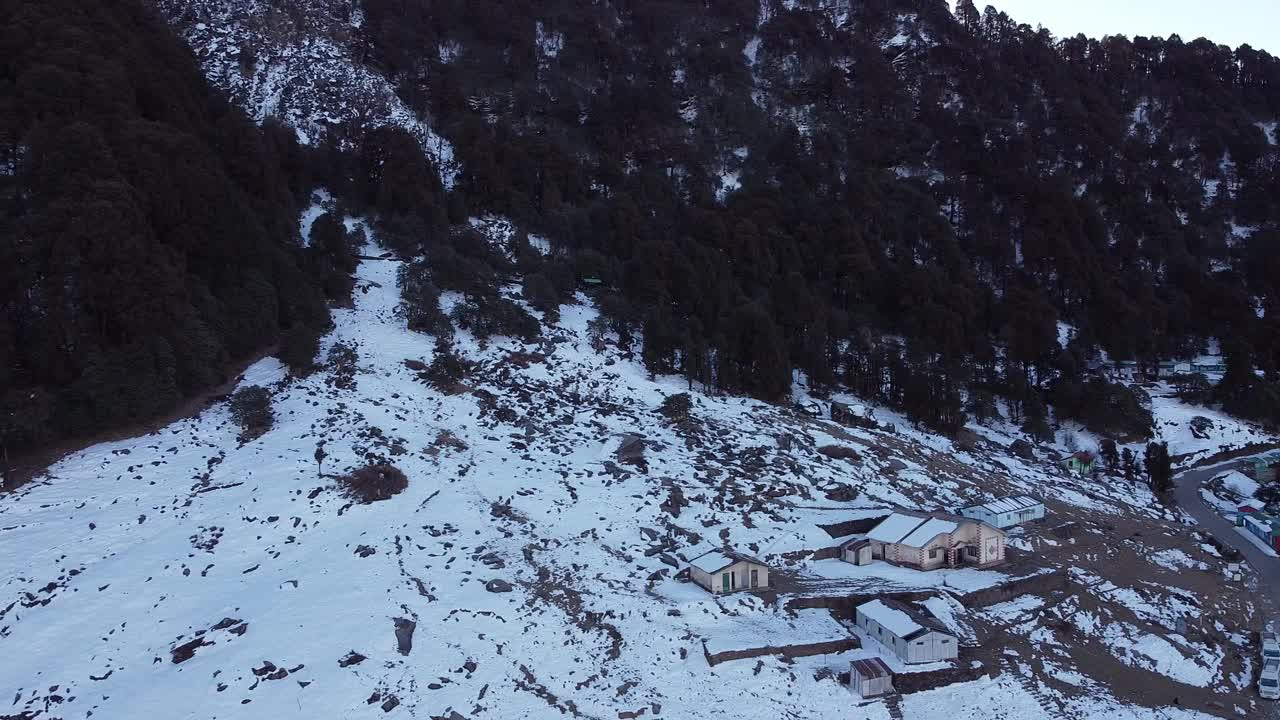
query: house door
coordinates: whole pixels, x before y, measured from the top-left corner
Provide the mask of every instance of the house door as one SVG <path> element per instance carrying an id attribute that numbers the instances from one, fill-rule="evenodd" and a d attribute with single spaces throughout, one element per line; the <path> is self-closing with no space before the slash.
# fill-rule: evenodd
<path id="1" fill-rule="evenodd" d="M 725 592 L 729 592 L 731 589 L 731 578 L 729 573 L 723 573 L 722 576 L 722 590 Z"/>
<path id="2" fill-rule="evenodd" d="M 750 587 L 754 589 L 758 587 L 758 569 L 750 569 Z"/>

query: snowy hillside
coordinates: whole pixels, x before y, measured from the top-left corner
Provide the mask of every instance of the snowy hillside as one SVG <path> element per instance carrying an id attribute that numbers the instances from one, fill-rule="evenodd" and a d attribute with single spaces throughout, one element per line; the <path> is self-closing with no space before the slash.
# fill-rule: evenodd
<path id="1" fill-rule="evenodd" d="M 261 0 L 227 2 L 220 0 L 158 0 L 157 5 L 193 49 L 212 85 L 224 90 L 258 122 L 275 116 L 294 129 L 303 145 L 319 139 L 330 130 L 367 129 L 387 125 L 404 128 L 417 138 L 440 170 L 445 187 L 451 187 L 458 172 L 451 145 L 399 99 L 393 84 L 371 67 L 357 59 L 362 52 L 354 37 L 363 19 L 357 4 L 348 0 L 306 0 L 287 7 Z"/>
<path id="2" fill-rule="evenodd" d="M 242 382 L 271 388 L 277 422 L 264 436 L 241 444 L 225 403 L 147 436 L 91 447 L 51 467 L 47 477 L 0 501 L 0 633 L 0 687 L 13 690 L 3 712 L 20 717 L 652 717 L 697 718 L 731 705 L 741 717 L 958 718 L 999 717 L 1192 718 L 1195 711 L 1164 706 L 1177 694 L 1186 708 L 1217 703 L 1252 718 L 1250 628 L 1259 620 L 1245 587 L 1223 586 L 1220 561 L 1141 488 L 1070 480 L 1051 464 L 1023 461 L 984 440 L 967 452 L 898 421 L 897 432 L 847 429 L 757 401 L 695 393 L 691 421 L 672 425 L 655 411 L 665 397 L 687 389 L 676 379 L 652 378 L 611 344 L 593 349 L 591 300 L 583 295 L 534 346 L 501 339 L 482 345 L 461 331 L 455 345 L 478 364 L 454 395 L 431 389 L 405 361 L 431 362 L 436 340 L 407 330 L 397 314 L 396 261 L 363 260 L 353 309 L 338 309 L 321 354 L 340 342 L 356 350 L 358 362 L 296 380 L 271 358 L 250 367 Z M 993 570 L 912 571 L 878 562 L 864 568 L 810 556 L 835 542 L 820 526 L 874 516 L 893 503 L 934 510 L 1013 491 L 1045 496 L 1051 518 L 1010 538 L 1013 562 Z M 865 638 L 863 648 L 789 659 L 773 652 L 711 665 L 715 654 L 848 639 L 854 632 L 838 608 L 851 597 L 889 591 L 926 593 L 928 607 L 954 627 L 969 646 L 956 669 L 977 677 L 903 695 L 900 703 L 858 705 L 837 677 L 852 658 L 885 653 Z M 726 543 L 775 566 L 773 593 L 716 597 L 673 577 L 690 557 Z M 406 491 L 387 500 L 358 505 L 341 492 L 334 478 L 374 460 L 390 461 L 410 478 Z M 1016 578 L 1032 578 L 1025 591 L 1002 603 L 973 594 Z M 1170 630 L 1183 615 L 1203 617 L 1204 631 L 1183 637 Z"/>

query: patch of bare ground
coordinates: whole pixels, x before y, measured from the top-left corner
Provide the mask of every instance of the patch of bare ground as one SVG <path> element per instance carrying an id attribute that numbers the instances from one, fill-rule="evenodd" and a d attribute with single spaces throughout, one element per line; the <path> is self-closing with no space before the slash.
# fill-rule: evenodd
<path id="1" fill-rule="evenodd" d="M 339 484 L 347 495 L 363 505 L 389 499 L 403 491 L 408 486 L 408 480 L 404 473 L 393 466 L 385 464 L 375 464 L 357 470 L 339 479 Z"/>
<path id="2" fill-rule="evenodd" d="M 1225 581 L 1222 560 L 1204 551 L 1193 529 L 1135 516 L 1103 520 L 1107 516 L 1087 516 L 1064 507 L 1052 523 L 1031 525 L 1023 537 L 1045 561 L 1069 569 L 1071 579 L 1060 589 L 1031 593 L 1043 599 L 1043 605 L 1010 622 L 975 621 L 979 643 L 996 650 L 1016 652 L 1017 661 L 1029 667 L 1032 677 L 1023 680 L 1040 684 L 1066 698 L 1086 696 L 1103 688 L 1123 702 L 1153 708 L 1175 705 L 1221 717 L 1262 717 L 1262 708 L 1253 689 L 1257 677 L 1248 677 L 1244 688 L 1237 687 L 1246 670 L 1257 664 L 1246 660 L 1257 648 L 1236 643 L 1241 638 L 1254 638 L 1262 617 L 1256 599 L 1244 584 Z M 1199 651 L 1220 659 L 1207 688 L 1190 685 L 1121 657 L 1102 628 L 1125 627 L 1130 632 L 1158 637 L 1202 667 Z M 1155 554 L 1167 552 L 1190 559 L 1190 565 L 1167 567 L 1152 560 Z M 1182 633 L 1173 627 L 1171 607 L 1192 608 Z M 1063 669 L 1085 678 L 1080 685 L 1065 680 Z"/>

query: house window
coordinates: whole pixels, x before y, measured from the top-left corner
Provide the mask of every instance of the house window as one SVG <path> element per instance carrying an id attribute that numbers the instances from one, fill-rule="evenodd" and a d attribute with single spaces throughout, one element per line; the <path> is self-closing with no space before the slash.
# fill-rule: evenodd
<path id="1" fill-rule="evenodd" d="M 936 548 L 930 548 L 929 553 L 929 559 L 935 559 L 938 557 L 939 549 L 935 547 Z"/>
<path id="2" fill-rule="evenodd" d="M 750 569 L 750 588 L 758 588 L 758 569 Z"/>
<path id="3" fill-rule="evenodd" d="M 965 550 L 967 556 L 976 558 L 978 555 L 978 547 L 971 545 L 966 547 L 966 552 Z"/>

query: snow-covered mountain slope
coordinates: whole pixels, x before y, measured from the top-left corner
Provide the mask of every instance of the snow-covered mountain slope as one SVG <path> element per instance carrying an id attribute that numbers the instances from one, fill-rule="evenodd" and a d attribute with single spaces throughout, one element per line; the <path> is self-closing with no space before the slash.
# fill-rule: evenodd
<path id="1" fill-rule="evenodd" d="M 357 363 L 293 379 L 271 358 L 251 367 L 242 382 L 271 388 L 276 422 L 267 434 L 242 444 L 224 402 L 148 436 L 90 447 L 51 467 L 47 476 L 0 500 L 0 689 L 0 712 L 21 717 L 367 717 L 524 718 L 713 717 L 729 707 L 744 718 L 890 718 L 898 711 L 880 701 L 861 705 L 836 678 L 852 658 L 887 653 L 867 639 L 863 648 L 791 659 L 774 653 L 711 665 L 714 654 L 846 639 L 855 633 L 842 611 L 852 597 L 905 590 L 929 594 L 928 607 L 954 626 L 969 646 L 956 670 L 978 676 L 901 696 L 901 711 L 909 718 L 1194 718 L 1211 703 L 1252 718 L 1249 628 L 1259 625 L 1259 609 L 1245 587 L 1222 582 L 1220 560 L 1141 487 L 1073 480 L 1048 463 L 1012 457 L 1000 444 L 979 439 L 968 451 L 897 421 L 897 431 L 849 429 L 757 401 L 693 392 L 692 421 L 673 425 L 656 411 L 664 398 L 687 389 L 676 379 L 647 377 L 640 364 L 592 334 L 592 301 L 583 295 L 531 346 L 500 338 L 483 345 L 460 331 L 454 345 L 477 365 L 454 395 L 432 389 L 406 361 L 431 362 L 436 339 L 408 331 L 397 313 L 396 261 L 363 260 L 353 308 L 334 310 L 335 329 L 323 345 L 353 347 Z M 862 568 L 809 554 L 835 543 L 823 526 L 874 516 L 892 503 L 934 510 L 1009 492 L 1032 492 L 1048 499 L 1050 519 L 1011 536 L 1012 563 L 995 569 L 922 572 L 876 563 Z M 672 576 L 685 559 L 723 543 L 757 555 L 775 567 L 773 593 L 714 597 Z M 334 478 L 376 460 L 391 462 L 409 477 L 407 490 L 384 501 L 358 505 L 341 492 Z M 1170 628 L 1188 614 L 1203 619 L 1203 631 L 1179 635 Z M 1019 578 L 1032 578 L 1003 598 L 989 588 Z"/>
<path id="2" fill-rule="evenodd" d="M 363 16 L 353 0 L 304 0 L 283 5 L 263 0 L 156 0 L 161 11 L 192 48 L 211 84 L 223 90 L 258 122 L 275 116 L 296 130 L 300 142 L 308 143 L 331 130 L 363 129 L 391 125 L 404 128 L 417 138 L 436 165 L 447 188 L 451 186 L 458 172 L 451 145 L 398 97 L 393 83 L 359 59 L 363 53 L 355 38 Z"/>

